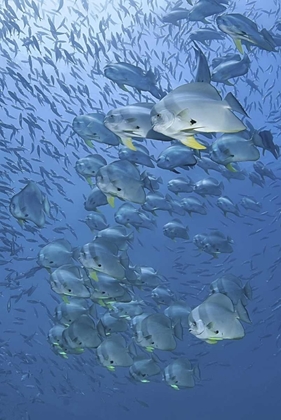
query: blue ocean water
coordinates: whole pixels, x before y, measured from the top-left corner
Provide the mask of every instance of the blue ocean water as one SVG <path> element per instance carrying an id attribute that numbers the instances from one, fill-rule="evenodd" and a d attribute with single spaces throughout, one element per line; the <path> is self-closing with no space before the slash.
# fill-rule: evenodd
<path id="1" fill-rule="evenodd" d="M 134 231 L 134 239 L 127 250 L 132 265 L 153 267 L 163 279 L 163 285 L 194 309 L 208 297 L 210 283 L 225 273 L 230 273 L 251 284 L 253 295 L 247 306 L 252 323 L 243 325 L 246 335 L 240 340 L 222 340 L 213 346 L 197 338 L 184 328 L 183 340 L 176 339 L 177 347 L 173 352 L 154 350 L 161 370 L 178 357 L 184 357 L 200 367 L 200 377 L 193 388 L 176 390 L 166 384 L 161 374 L 149 383 L 136 382 L 131 378 L 127 367 L 117 367 L 113 373 L 99 363 L 95 349 L 86 349 L 79 355 L 67 354 L 65 358 L 55 353 L 48 339 L 48 333 L 55 323 L 54 312 L 62 298 L 51 289 L 49 272 L 38 264 L 38 254 L 44 245 L 58 239 L 67 239 L 75 249 L 93 240 L 97 232 L 92 232 L 84 222 L 88 214 L 84 207 L 84 203 L 92 188 L 75 170 L 75 161 L 92 153 L 100 154 L 109 163 L 118 159 L 118 148 L 93 141 L 94 148 L 90 148 L 72 129 L 74 116 L 100 112 L 106 114 L 112 109 L 135 103 L 160 101 L 147 91 L 139 91 L 128 85 L 120 86 L 105 77 L 103 69 L 109 63 L 125 62 L 156 74 L 155 84 L 165 94 L 183 84 L 193 82 L 197 67 L 192 41 L 188 38 L 199 28 L 211 28 L 220 33 L 214 15 L 195 21 L 184 19 L 175 24 L 163 23 L 161 18 L 175 8 L 192 9 L 200 2 L 143 0 L 103 1 L 71 0 L 51 1 L 7 0 L 1 2 L 0 121 L 0 207 L 1 215 L 0 268 L 1 272 L 0 365 L 0 419 L 84 419 L 88 418 L 157 419 L 169 420 L 185 417 L 192 419 L 279 419 L 281 406 L 279 394 L 281 383 L 280 356 L 280 283 L 280 170 L 279 161 L 267 150 L 260 149 L 260 161 L 274 173 L 275 179 L 265 177 L 262 186 L 252 183 L 248 174 L 255 172 L 252 161 L 241 162 L 238 167 L 246 174 L 243 180 L 227 179 L 219 172 L 211 170 L 208 175 L 198 164 L 188 170 L 177 168 L 177 173 L 159 168 L 156 160 L 171 143 L 147 139 L 142 143 L 153 157 L 154 169 L 136 165 L 141 174 L 144 170 L 162 180 L 159 191 L 177 201 L 195 194 L 183 193 L 177 196 L 168 190 L 167 185 L 170 179 L 189 176 L 194 184 L 204 178 L 213 177 L 223 184 L 223 195 L 238 205 L 240 218 L 229 213 L 225 217 L 217 205 L 217 196 L 196 197 L 206 204 L 207 214 L 170 214 L 165 211 L 155 211 L 156 226 L 153 230 L 128 227 L 127 232 Z M 280 119 L 280 49 L 277 44 L 274 51 L 267 51 L 254 45 L 248 49 L 243 45 L 244 54 L 249 55 L 250 67 L 247 75 L 228 80 L 233 84 L 211 83 L 224 98 L 231 91 L 247 112 L 250 118 L 241 117 L 247 126 L 248 121 L 257 131 L 270 130 L 275 144 L 279 145 Z M 9 202 L 30 180 L 35 181 L 40 190 L 49 198 L 51 215 L 41 229 L 28 220 L 22 227 L 10 213 Z M 205 1 L 206 9 L 211 3 L 224 4 L 226 13 L 239 13 L 255 22 L 260 31 L 263 27 L 280 38 L 280 1 L 255 1 L 217 2 Z M 194 235 L 209 232 L 216 229 L 232 239 L 233 252 L 213 256 L 197 248 L 193 242 Z M 211 66 L 212 60 L 230 53 L 239 53 L 229 35 L 225 39 L 199 45 Z M 176 218 L 189 228 L 189 240 L 167 238 L 163 234 L 163 225 Z M 143 300 L 148 311 L 163 312 L 167 305 L 156 305 L 151 296 L 152 288 L 129 287 L 133 299 Z M 116 198 L 114 209 L 109 204 L 99 208 L 110 226 L 115 226 L 114 214 L 124 202 Z M 244 209 L 240 203 L 243 196 L 251 197 L 261 204 L 259 212 Z M 128 347 L 135 339 L 131 326 L 125 336 Z M 197 160 L 208 155 L 208 150 L 194 153 Z M 107 310 L 97 304 L 98 317 Z M 254 82 L 258 90 L 252 88 L 247 80 Z M 201 138 L 210 144 L 216 139 Z"/>

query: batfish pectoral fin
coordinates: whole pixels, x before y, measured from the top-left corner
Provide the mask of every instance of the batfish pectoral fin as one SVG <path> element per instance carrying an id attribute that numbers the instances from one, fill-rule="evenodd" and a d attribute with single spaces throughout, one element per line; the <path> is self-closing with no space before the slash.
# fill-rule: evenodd
<path id="1" fill-rule="evenodd" d="M 91 177 L 87 177 L 86 180 L 90 186 L 93 186 L 93 183 Z"/>
<path id="2" fill-rule="evenodd" d="M 70 302 L 67 296 L 65 295 L 63 295 L 62 298 L 63 302 L 67 304 L 71 303 Z"/>
<path id="3" fill-rule="evenodd" d="M 201 144 L 192 136 L 191 136 L 189 137 L 188 137 L 184 140 L 179 141 L 186 146 L 197 150 L 203 150 L 207 147 Z"/>
<path id="4" fill-rule="evenodd" d="M 17 219 L 18 224 L 23 228 L 25 224 L 25 220 L 21 219 Z"/>
<path id="5" fill-rule="evenodd" d="M 91 141 L 89 140 L 84 140 L 86 144 L 89 148 L 94 148 L 94 147 Z"/>
<path id="6" fill-rule="evenodd" d="M 236 47 L 241 54 L 243 54 L 243 50 L 242 46 L 241 39 L 235 38 L 234 41 Z"/>
<path id="7" fill-rule="evenodd" d="M 124 138 L 120 140 L 122 141 L 122 143 L 131 150 L 135 151 L 137 150 L 133 143 L 132 142 L 132 138 Z"/>
<path id="8" fill-rule="evenodd" d="M 238 171 L 230 164 L 232 163 L 230 163 L 226 165 L 226 168 L 230 171 L 235 173 L 236 172 Z"/>
<path id="9" fill-rule="evenodd" d="M 115 367 L 113 366 L 106 366 L 109 371 L 114 372 L 115 371 Z"/>
<path id="10" fill-rule="evenodd" d="M 110 310 L 114 310 L 113 309 L 112 303 L 115 303 L 113 302 L 107 302 L 105 306 Z"/>
<path id="11" fill-rule="evenodd" d="M 59 352 L 59 355 L 65 359 L 68 359 L 68 357 L 66 353 L 64 352 Z"/>
<path id="12" fill-rule="evenodd" d="M 91 279 L 97 282 L 99 281 L 96 271 L 91 271 L 90 276 Z"/>
<path id="13" fill-rule="evenodd" d="M 124 85 L 120 84 L 118 84 L 118 87 L 124 91 L 126 92 L 130 92 L 129 91 Z"/>
<path id="14" fill-rule="evenodd" d="M 204 340 L 207 342 L 205 343 L 212 344 L 217 344 L 217 340 L 213 339 Z"/>
<path id="15" fill-rule="evenodd" d="M 177 385 L 173 384 L 171 385 L 170 385 L 173 389 L 178 390 L 179 390 L 179 387 Z"/>
<path id="16" fill-rule="evenodd" d="M 114 208 L 115 204 L 115 197 L 111 196 L 107 196 L 107 201 L 109 205 L 113 208 Z"/>

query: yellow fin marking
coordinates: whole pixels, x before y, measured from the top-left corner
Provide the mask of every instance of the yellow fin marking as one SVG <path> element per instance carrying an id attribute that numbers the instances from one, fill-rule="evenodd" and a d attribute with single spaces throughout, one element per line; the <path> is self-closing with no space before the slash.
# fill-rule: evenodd
<path id="1" fill-rule="evenodd" d="M 235 40 L 234 38 L 234 42 L 236 47 L 241 54 L 243 54 L 243 50 L 242 46 L 241 39 L 236 38 Z"/>
<path id="2" fill-rule="evenodd" d="M 89 140 L 84 140 L 86 144 L 89 148 L 94 148 L 94 147 L 91 141 Z"/>
<path id="3" fill-rule="evenodd" d="M 107 199 L 109 205 L 113 208 L 114 208 L 115 204 L 115 197 L 111 196 L 108 196 Z"/>
<path id="4" fill-rule="evenodd" d="M 217 344 L 217 340 L 213 339 L 209 339 L 205 341 L 209 344 Z"/>
<path id="5" fill-rule="evenodd" d="M 229 171 L 233 172 L 237 172 L 237 170 L 230 164 L 232 163 L 230 163 L 226 165 L 226 167 Z"/>
<path id="6" fill-rule="evenodd" d="M 192 136 L 191 137 L 187 137 L 185 140 L 181 140 L 181 143 L 188 147 L 198 150 L 203 150 L 207 147 L 201 144 Z"/>
<path id="7" fill-rule="evenodd" d="M 69 304 L 70 303 L 68 297 L 65 295 L 63 295 L 62 298 L 63 302 L 67 304 Z"/>
<path id="8" fill-rule="evenodd" d="M 97 282 L 99 281 L 96 271 L 91 271 L 90 276 L 91 279 Z"/>
<path id="9" fill-rule="evenodd" d="M 124 138 L 126 139 L 122 139 L 122 143 L 131 150 L 135 151 L 137 150 L 133 143 L 132 142 L 132 138 Z"/>
<path id="10" fill-rule="evenodd" d="M 93 186 L 93 183 L 91 177 L 87 177 L 86 180 L 90 186 Z"/>

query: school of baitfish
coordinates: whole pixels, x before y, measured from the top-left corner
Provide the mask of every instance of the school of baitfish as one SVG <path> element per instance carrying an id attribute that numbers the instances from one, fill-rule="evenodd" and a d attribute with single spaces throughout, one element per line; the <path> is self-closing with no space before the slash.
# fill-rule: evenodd
<path id="1" fill-rule="evenodd" d="M 144 4 L 134 0 L 124 1 L 96 2 L 60 0 L 47 7 L 43 1 L 4 0 L 0 12 L 1 61 L 0 74 L 1 96 L 0 142 L 1 152 L 0 176 L 1 208 L 1 294 L 8 300 L 7 311 L 23 316 L 25 311 L 17 306 L 24 299 L 33 304 L 36 317 L 38 304 L 46 309 L 51 325 L 38 329 L 48 340 L 51 350 L 66 363 L 74 358 L 79 369 L 84 369 L 79 361 L 89 351 L 94 365 L 101 366 L 112 372 L 124 367 L 128 379 L 137 383 L 163 381 L 176 390 L 195 387 L 200 381 L 200 357 L 190 362 L 190 348 L 180 353 L 175 351 L 180 342 L 196 343 L 215 344 L 224 340 L 238 340 L 244 337 L 252 321 L 248 305 L 253 296 L 252 278 L 259 276 L 253 258 L 245 262 L 251 266 L 251 276 L 236 275 L 238 262 L 228 265 L 229 255 L 219 264 L 220 259 L 244 244 L 235 242 L 228 233 L 228 227 L 232 222 L 253 226 L 252 220 L 273 224 L 280 220 L 276 171 L 270 168 L 279 157 L 277 134 L 280 130 L 280 95 L 268 77 L 263 85 L 257 82 L 263 73 L 273 74 L 276 53 L 280 55 L 281 23 L 274 20 L 280 11 L 255 9 L 254 2 L 246 1 L 241 12 L 231 0 L 149 1 Z M 161 258 L 170 258 L 174 277 L 146 264 L 138 247 L 151 245 L 141 241 L 145 232 L 157 232 L 172 242 L 161 250 Z M 239 204 L 231 198 L 232 186 L 236 179 L 244 184 L 248 178 L 253 187 L 250 194 L 242 194 Z M 49 309 L 42 294 L 37 301 L 30 298 L 45 280 L 56 305 L 53 314 Z M 186 263 L 186 254 L 194 251 L 203 255 L 209 266 Z M 3 332 L 0 339 L 2 358 L 9 357 L 9 341 Z M 274 22 L 267 29 L 256 23 L 263 13 Z M 78 221 L 87 231 L 88 242 L 82 242 L 79 230 L 72 227 Z M 36 356 L 21 352 L 21 363 L 36 363 Z M 40 401 L 44 393 L 37 378 L 34 399 Z M 175 284 L 178 279 L 190 287 L 188 292 L 178 292 Z M 30 377 L 18 363 L 11 362 L 10 367 L 22 371 L 22 382 Z M 200 217 L 212 217 L 210 229 L 201 228 Z M 256 188 L 267 188 L 262 202 L 255 198 Z M 23 335 L 25 343 L 38 342 L 37 331 L 29 336 Z M 261 54 L 269 60 L 268 69 L 258 66 Z M 266 201 L 277 205 L 274 211 L 263 211 Z M 159 225 L 159 211 L 166 215 L 166 222 Z M 17 324 L 28 323 L 28 318 L 16 317 Z M 263 156 L 273 159 L 271 165 L 263 163 Z M 257 235 L 263 230 L 263 226 L 250 234 Z M 51 365 L 59 369 L 60 360 Z M 249 95 L 242 97 L 245 87 Z M 265 104 L 270 111 L 262 112 Z M 210 278 L 207 284 L 201 276 Z M 160 244 L 156 240 L 154 252 Z"/>

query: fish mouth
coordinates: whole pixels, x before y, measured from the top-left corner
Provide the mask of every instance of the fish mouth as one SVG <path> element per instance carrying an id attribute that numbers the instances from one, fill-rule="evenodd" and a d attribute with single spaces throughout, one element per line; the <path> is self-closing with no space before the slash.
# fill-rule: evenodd
<path id="1" fill-rule="evenodd" d="M 135 130 L 126 129 L 128 130 L 122 130 L 124 133 L 134 135 L 138 135 L 139 134 L 138 131 L 133 131 Z"/>
<path id="2" fill-rule="evenodd" d="M 195 333 L 195 329 L 194 331 L 191 327 L 189 330 L 189 332 L 195 335 L 196 337 L 202 335 L 204 331 L 203 329 L 200 333 Z"/>

